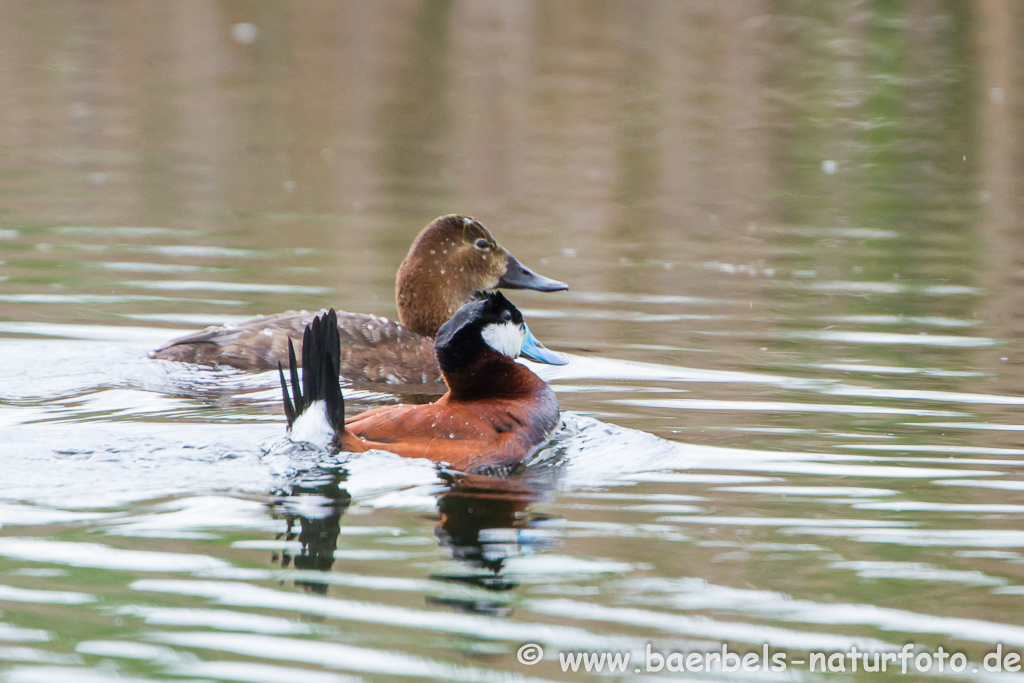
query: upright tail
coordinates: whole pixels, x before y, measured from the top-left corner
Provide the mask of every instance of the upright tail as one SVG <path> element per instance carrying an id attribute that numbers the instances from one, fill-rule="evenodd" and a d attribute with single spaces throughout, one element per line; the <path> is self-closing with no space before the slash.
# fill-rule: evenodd
<path id="1" fill-rule="evenodd" d="M 301 387 L 298 372 L 298 364 L 291 340 L 289 340 L 289 355 L 291 386 L 291 396 L 281 363 L 277 364 L 283 393 L 284 406 L 291 438 L 325 446 L 336 440 L 344 431 L 344 404 L 339 382 L 340 366 L 340 341 L 336 313 L 332 308 L 328 313 L 315 317 L 304 329 L 302 348 L 303 368 Z"/>

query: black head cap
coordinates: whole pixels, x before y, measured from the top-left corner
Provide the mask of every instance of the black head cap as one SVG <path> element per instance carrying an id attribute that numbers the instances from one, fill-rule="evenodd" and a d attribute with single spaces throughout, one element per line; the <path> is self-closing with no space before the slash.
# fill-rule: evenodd
<path id="1" fill-rule="evenodd" d="M 523 318 L 520 312 L 500 291 L 475 292 L 472 301 L 464 305 L 441 327 L 435 340 L 435 348 L 442 371 L 451 372 L 467 366 L 475 360 L 482 351 L 489 347 L 482 337 L 483 330 L 490 324 L 511 324 L 517 326 L 523 326 Z"/>

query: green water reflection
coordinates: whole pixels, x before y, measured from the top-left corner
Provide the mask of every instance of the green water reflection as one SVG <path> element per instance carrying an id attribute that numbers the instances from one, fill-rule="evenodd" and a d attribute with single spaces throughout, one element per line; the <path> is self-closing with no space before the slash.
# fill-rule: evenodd
<path id="1" fill-rule="evenodd" d="M 532 670 L 515 662 L 515 649 L 533 635 L 588 648 L 789 638 L 804 650 L 853 639 L 957 646 L 978 660 L 995 641 L 1021 645 L 1021 387 L 1024 383 L 1021 97 L 1023 8 L 1011 2 L 583 2 L 180 2 L 157 4 L 16 0 L 0 3 L 0 343 L 12 360 L 0 369 L 1 493 L 0 571 L 0 680 L 72 680 L 82 670 L 168 679 L 272 680 L 281 667 L 403 681 L 395 670 L 295 661 L 293 648 L 255 635 L 391 652 L 428 663 L 426 678 L 495 678 L 510 672 L 569 681 L 550 660 Z M 397 486 L 396 499 L 355 489 L 347 464 L 318 465 L 284 478 L 270 465 L 247 430 L 237 454 L 212 435 L 241 425 L 263 438 L 276 431 L 276 388 L 258 378 L 194 375 L 144 362 L 144 351 L 186 330 L 221 320 L 321 305 L 393 316 L 394 273 L 417 230 L 449 211 L 478 217 L 523 262 L 572 285 L 567 294 L 515 293 L 546 345 L 579 355 L 576 373 L 553 380 L 563 410 L 666 439 L 652 443 L 598 427 L 544 490 L 481 497 L 436 481 Z M 98 546 L 211 562 L 205 569 L 146 571 L 115 566 Z M 361 387 L 350 395 L 360 409 L 396 399 Z M 202 667 L 241 661 L 258 667 L 238 674 Z M 676 445 L 700 464 L 677 473 Z"/>

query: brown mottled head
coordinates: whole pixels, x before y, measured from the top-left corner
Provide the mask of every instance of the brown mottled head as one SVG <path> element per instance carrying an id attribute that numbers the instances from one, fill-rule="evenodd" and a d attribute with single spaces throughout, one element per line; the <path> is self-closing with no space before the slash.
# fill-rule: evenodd
<path id="1" fill-rule="evenodd" d="M 399 269 L 396 284 L 396 303 L 401 323 L 418 334 L 434 337 L 442 325 L 479 290 L 488 290 L 500 287 L 544 291 L 556 291 L 568 289 L 566 284 L 543 277 L 523 266 L 495 240 L 483 225 L 469 216 L 447 215 L 436 219 L 419 233 Z"/>

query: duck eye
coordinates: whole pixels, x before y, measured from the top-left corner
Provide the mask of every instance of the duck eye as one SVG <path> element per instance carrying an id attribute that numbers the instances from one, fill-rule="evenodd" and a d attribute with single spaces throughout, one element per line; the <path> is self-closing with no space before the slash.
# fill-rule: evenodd
<path id="1" fill-rule="evenodd" d="M 483 238 L 479 238 L 474 244 L 477 249 L 484 250 L 490 250 L 490 245 L 487 240 Z"/>
<path id="2" fill-rule="evenodd" d="M 506 309 L 507 310 L 502 311 L 501 316 L 502 320 L 507 322 L 512 320 L 512 315 L 511 311 Z"/>

